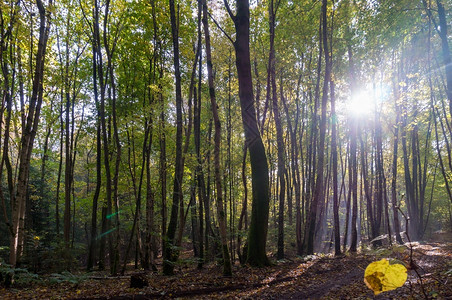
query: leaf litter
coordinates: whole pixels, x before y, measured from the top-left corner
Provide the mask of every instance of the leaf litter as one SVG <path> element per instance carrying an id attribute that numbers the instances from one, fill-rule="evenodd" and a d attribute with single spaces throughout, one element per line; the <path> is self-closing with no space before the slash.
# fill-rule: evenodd
<path id="1" fill-rule="evenodd" d="M 0 299 L 9 299 L 169 299 L 173 298 L 184 299 L 373 299 L 423 299 L 418 277 L 412 270 L 408 270 L 406 282 L 399 288 L 374 295 L 373 291 L 367 288 L 364 279 L 365 269 L 370 263 L 383 258 L 375 251 L 366 251 L 358 254 L 349 254 L 338 257 L 327 256 L 315 257 L 309 261 L 298 257 L 291 260 L 285 260 L 264 268 L 252 268 L 235 264 L 233 277 L 222 277 L 221 266 L 213 263 L 207 265 L 201 270 L 196 269 L 196 264 L 189 264 L 179 267 L 176 275 L 170 277 L 155 273 L 146 273 L 149 285 L 141 289 L 130 287 L 130 275 L 137 272 L 131 271 L 120 277 L 102 277 L 102 273 L 91 276 L 87 280 L 76 283 L 63 282 L 45 285 L 41 283 L 18 289 L 11 289 L 0 288 Z M 430 298 L 445 299 L 452 299 L 452 244 L 431 243 L 414 245 L 413 255 L 422 276 L 422 283 Z M 402 250 L 394 247 L 394 251 L 390 250 L 383 253 L 390 258 L 396 258 L 398 261 L 408 263 L 409 249 Z"/>

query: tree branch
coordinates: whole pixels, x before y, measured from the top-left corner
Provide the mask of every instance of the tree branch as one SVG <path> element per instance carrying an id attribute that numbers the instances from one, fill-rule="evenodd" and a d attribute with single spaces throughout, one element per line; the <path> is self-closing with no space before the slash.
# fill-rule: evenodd
<path id="1" fill-rule="evenodd" d="M 230 35 L 223 30 L 223 29 L 213 17 L 209 11 L 208 14 L 209 16 L 218 28 L 231 42 L 233 44 L 234 44 L 234 40 L 230 37 Z M 205 3 L 204 5 L 206 5 Z"/>
<path id="2" fill-rule="evenodd" d="M 440 34 L 441 36 L 440 30 L 439 32 L 438 26 L 435 19 L 434 19 L 433 15 L 431 11 L 431 9 L 427 4 L 425 0 L 422 1 L 422 2 L 426 12 L 431 21 L 433 22 L 434 26 L 435 29 L 439 36 Z"/>
<path id="3" fill-rule="evenodd" d="M 224 0 L 224 4 L 229 15 L 234 22 L 235 22 L 236 16 L 233 15 L 235 14 L 233 14 L 228 2 L 228 0 Z M 210 13 L 209 14 L 210 16 Z"/>

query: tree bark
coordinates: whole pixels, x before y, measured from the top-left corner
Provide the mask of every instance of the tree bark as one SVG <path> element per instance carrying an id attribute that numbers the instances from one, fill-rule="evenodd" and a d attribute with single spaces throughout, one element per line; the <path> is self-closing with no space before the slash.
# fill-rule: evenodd
<path id="1" fill-rule="evenodd" d="M 40 113 L 43 97 L 43 82 L 45 62 L 45 58 L 50 28 L 51 16 L 50 11 L 47 11 L 41 0 L 36 0 L 39 13 L 40 22 L 39 29 L 39 37 L 32 89 L 32 94 L 29 102 L 27 118 L 23 129 L 20 143 L 21 147 L 19 154 L 19 169 L 16 192 L 14 199 L 12 199 L 12 226 L 13 232 L 10 245 L 10 264 L 16 266 L 22 254 L 25 231 L 24 232 L 25 205 L 27 193 L 28 181 L 30 162 L 33 146 L 39 123 Z M 51 7 L 54 3 L 50 0 L 48 6 Z"/>
<path id="2" fill-rule="evenodd" d="M 278 198 L 279 202 L 278 211 L 278 230 L 277 253 L 277 259 L 284 259 L 284 212 L 285 208 L 284 204 L 285 200 L 285 191 L 286 187 L 285 178 L 285 150 L 284 146 L 283 135 L 277 96 L 275 61 L 275 53 L 274 44 L 276 24 L 276 15 L 279 5 L 279 1 L 275 4 L 273 0 L 269 1 L 269 23 L 270 43 L 268 73 L 268 78 L 267 95 L 271 89 L 272 106 L 277 138 L 277 155 L 278 165 L 277 176 L 279 180 L 279 193 Z"/>
<path id="3" fill-rule="evenodd" d="M 358 208 L 358 199 L 357 182 L 358 178 L 357 151 L 357 135 L 358 127 L 357 120 L 350 118 L 350 139 L 349 162 L 349 188 L 347 210 L 347 216 L 349 216 L 350 205 L 352 204 L 351 230 L 350 252 L 357 252 L 358 234 L 357 228 Z M 351 94 L 352 98 L 356 92 L 356 80 L 354 63 L 353 58 L 352 48 L 349 41 L 347 46 L 348 50 Z M 346 244 L 347 235 L 345 236 L 344 245 Z M 348 225 L 348 219 L 347 221 L 346 228 Z"/>
<path id="4" fill-rule="evenodd" d="M 449 103 L 449 111 L 452 116 L 452 62 L 448 38 L 448 29 L 446 15 L 446 11 L 443 4 L 442 4 L 441 0 L 436 0 L 439 23 L 439 26 L 435 26 L 440 37 L 443 57 L 443 63 L 445 67 L 446 79 L 447 84 L 446 89 L 447 96 Z"/>
<path id="5" fill-rule="evenodd" d="M 227 221 L 226 211 L 224 210 L 221 172 L 220 161 L 221 137 L 221 125 L 218 112 L 218 106 L 216 100 L 216 98 L 213 77 L 212 62 L 211 54 L 210 35 L 207 17 L 207 5 L 206 0 L 203 0 L 203 16 L 202 21 L 205 35 L 206 57 L 208 76 L 209 94 L 210 98 L 215 130 L 214 141 L 214 169 L 216 190 L 217 202 L 217 210 L 219 225 L 222 248 L 223 260 L 223 275 L 228 276 L 232 276 L 232 270 L 230 257 L 228 247 L 227 228 L 226 219 Z"/>
<path id="6" fill-rule="evenodd" d="M 73 143 L 70 123 L 71 109 L 72 108 L 70 99 L 69 66 L 69 43 L 68 38 L 70 22 L 70 13 L 67 17 L 66 32 L 65 69 L 64 76 L 64 92 L 65 106 L 65 165 L 64 188 L 65 201 L 64 218 L 64 234 L 63 234 L 66 250 L 70 249 L 69 248 L 71 221 L 71 197 L 73 177 L 72 166 L 72 143 Z"/>
<path id="7" fill-rule="evenodd" d="M 316 172 L 317 177 L 316 178 L 314 193 L 309 212 L 307 228 L 307 254 L 314 254 L 314 239 L 315 235 L 318 209 L 324 199 L 323 183 L 324 179 L 324 166 L 325 146 L 326 124 L 326 115 L 328 96 L 328 86 L 330 79 L 331 72 L 329 60 L 330 59 L 327 38 L 327 9 L 328 1 L 324 0 L 322 2 L 322 28 L 323 48 L 325 60 L 325 71 L 322 95 L 321 112 L 321 117 L 319 127 L 319 139 Z"/>
<path id="8" fill-rule="evenodd" d="M 337 117 L 335 107 L 336 107 L 335 100 L 335 92 L 334 88 L 335 86 L 333 81 L 330 82 L 331 98 L 331 104 L 332 126 L 332 138 L 331 136 L 332 158 L 333 190 L 333 212 L 334 234 L 335 254 L 336 256 L 341 254 L 340 233 L 339 213 L 338 180 L 338 173 L 337 134 Z"/>
<path id="9" fill-rule="evenodd" d="M 397 173 L 398 151 L 399 128 L 400 118 L 400 114 L 399 107 L 397 103 L 398 87 L 394 83 L 394 92 L 396 96 L 394 98 L 394 103 L 396 114 L 395 126 L 394 130 L 393 153 L 392 170 L 391 193 L 391 200 L 393 208 L 393 224 L 396 237 L 396 241 L 400 244 L 404 244 L 402 238 L 400 234 L 400 225 L 398 209 L 397 192 Z"/>
<path id="10" fill-rule="evenodd" d="M 173 44 L 173 56 L 175 76 L 176 102 L 176 149 L 175 168 L 173 190 L 173 201 L 171 211 L 170 220 L 166 234 L 165 246 L 165 250 L 163 254 L 163 273 L 166 275 L 170 275 L 174 274 L 174 263 L 177 259 L 178 255 L 177 250 L 174 248 L 175 244 L 175 237 L 177 226 L 179 205 L 182 200 L 183 159 L 182 154 L 182 125 L 182 103 L 181 80 L 179 56 L 179 41 L 178 26 L 176 20 L 176 13 L 174 0 L 169 0 L 172 38 Z"/>
<path id="11" fill-rule="evenodd" d="M 266 244 L 268 224 L 269 206 L 269 188 L 268 167 L 265 150 L 258 128 L 253 93 L 253 84 L 251 74 L 250 51 L 249 43 L 250 39 L 249 33 L 250 21 L 249 0 L 236 0 L 236 15 L 233 15 L 226 0 L 225 4 L 232 19 L 233 19 L 236 31 L 236 40 L 234 44 L 236 55 L 236 64 L 239 86 L 239 95 L 241 107 L 242 120 L 244 129 L 246 142 L 248 146 L 250 157 L 252 176 L 252 208 L 251 221 L 248 239 L 248 247 L 247 262 L 254 266 L 262 266 L 269 264 L 266 252 Z"/>
<path id="12" fill-rule="evenodd" d="M 97 116 L 96 121 L 96 128 L 97 126 L 96 135 L 96 184 L 95 191 L 93 197 L 93 202 L 91 220 L 91 239 L 88 260 L 87 267 L 88 271 L 92 269 L 95 263 L 95 255 L 97 243 L 97 219 L 98 201 L 100 193 L 102 178 L 101 162 L 102 158 L 101 130 L 101 127 L 99 118 Z M 93 55 L 92 59 L 93 65 L 93 90 L 96 107 L 100 106 L 99 105 L 99 99 L 97 83 L 97 68 L 96 47 L 93 42 Z M 102 266 L 98 266 L 101 268 Z M 103 263 L 103 257 L 102 260 Z"/>

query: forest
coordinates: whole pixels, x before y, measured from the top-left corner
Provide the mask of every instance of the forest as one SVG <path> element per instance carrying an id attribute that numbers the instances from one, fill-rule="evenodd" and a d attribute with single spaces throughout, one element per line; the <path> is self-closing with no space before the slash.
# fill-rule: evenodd
<path id="1" fill-rule="evenodd" d="M 373 295 L 362 281 L 367 264 L 386 257 L 408 268 L 408 282 L 390 297 L 446 298 L 452 295 L 452 64 L 451 52 L 452 2 L 448 0 L 80 0 L 3 0 L 0 5 L 0 298 L 56 298 L 131 299 L 140 293 L 142 299 L 179 297 L 287 299 L 369 297 Z"/>

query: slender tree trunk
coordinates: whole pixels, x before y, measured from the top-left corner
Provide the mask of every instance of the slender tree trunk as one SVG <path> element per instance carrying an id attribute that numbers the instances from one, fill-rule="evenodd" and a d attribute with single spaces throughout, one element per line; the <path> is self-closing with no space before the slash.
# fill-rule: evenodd
<path id="1" fill-rule="evenodd" d="M 25 205 L 27 193 L 29 168 L 33 146 L 39 123 L 40 113 L 43 97 L 43 78 L 45 62 L 45 57 L 50 28 L 50 12 L 46 10 L 41 0 L 37 0 L 37 5 L 39 12 L 40 23 L 39 28 L 39 37 L 31 96 L 28 107 L 28 111 L 25 126 L 23 129 L 20 143 L 21 147 L 18 155 L 19 159 L 19 170 L 15 198 L 11 200 L 13 204 L 11 218 L 13 232 L 10 245 L 10 264 L 16 266 L 22 254 L 25 231 L 24 232 Z M 50 0 L 48 6 L 50 9 L 54 3 Z"/>
<path id="2" fill-rule="evenodd" d="M 385 190 L 384 186 L 385 182 L 384 177 L 383 154 L 383 150 L 382 133 L 380 113 L 377 112 L 377 108 L 375 103 L 375 147 L 376 151 L 375 156 L 376 180 L 376 202 L 375 227 L 375 237 L 380 235 L 381 226 L 384 222 L 383 217 L 383 211 L 385 199 Z M 377 246 L 381 245 L 381 239 L 373 244 Z"/>
<path id="3" fill-rule="evenodd" d="M 357 188 L 358 182 L 357 147 L 357 143 L 358 135 L 357 137 L 358 125 L 356 119 L 350 118 L 350 133 L 349 168 L 349 188 L 347 210 L 348 211 L 350 210 L 350 206 L 352 203 L 351 228 L 351 233 L 350 252 L 357 252 L 358 236 L 357 224 L 358 212 L 358 193 Z M 352 48 L 349 41 L 347 46 L 348 50 L 350 79 L 351 85 L 351 96 L 353 97 L 356 91 L 355 83 L 356 81 L 355 70 L 352 52 Z M 346 243 L 347 235 L 345 235 L 344 246 Z M 349 211 L 347 213 L 347 218 L 349 215 Z M 347 226 L 348 226 L 348 219 L 347 222 Z"/>
<path id="4" fill-rule="evenodd" d="M 268 167 L 265 150 L 258 128 L 253 92 L 253 84 L 251 74 L 250 51 L 250 37 L 249 33 L 250 21 L 249 0 L 236 0 L 236 15 L 233 15 L 226 0 L 225 4 L 231 17 L 234 21 L 236 32 L 236 40 L 234 44 L 236 55 L 236 63 L 239 86 L 239 95 L 241 107 L 242 119 L 246 141 L 250 155 L 251 168 L 252 174 L 252 196 L 253 194 L 251 222 L 248 239 L 248 247 L 247 262 L 254 266 L 262 266 L 268 264 L 268 259 L 266 253 L 266 244 L 268 224 L 269 204 L 269 188 Z"/>
<path id="5" fill-rule="evenodd" d="M 205 227 L 207 232 L 207 223 L 204 227 L 204 204 L 208 202 L 207 197 L 203 169 L 203 163 L 201 155 L 201 139 L 200 141 L 201 132 L 200 128 L 201 122 L 202 94 L 201 96 L 202 72 L 202 53 L 200 52 L 198 72 L 198 91 L 195 95 L 194 108 L 194 141 L 197 160 L 196 174 L 197 182 L 198 199 L 199 217 L 199 230 L 198 234 L 199 246 L 199 256 L 198 269 L 202 268 L 205 260 L 205 252 L 207 252 L 208 241 L 206 238 L 206 251 L 204 251 L 204 229 Z M 198 13 L 201 17 L 202 5 L 201 0 L 198 3 Z M 198 35 L 198 40 L 201 41 L 201 21 L 200 19 Z"/>
<path id="6" fill-rule="evenodd" d="M 201 92 L 200 92 L 198 97 L 198 91 L 201 91 L 201 76 L 202 59 L 201 50 L 199 56 L 198 74 L 197 83 L 194 87 L 193 123 L 195 152 L 197 161 L 195 172 L 195 181 L 193 189 L 194 197 L 192 209 L 192 231 L 194 251 L 195 257 L 198 258 L 198 263 L 197 268 L 202 269 L 204 261 L 204 240 L 203 233 L 204 229 L 203 210 L 203 196 L 204 191 L 202 185 L 201 179 L 202 173 L 202 160 L 200 150 L 200 137 L 201 129 L 200 131 Z M 198 49 L 201 47 L 202 35 L 201 36 L 202 26 L 202 2 L 198 0 L 198 20 L 197 27 Z M 198 196 L 198 201 L 196 201 L 196 196 Z"/>
<path id="7" fill-rule="evenodd" d="M 214 253 L 214 247 L 211 247 L 211 241 L 215 239 L 215 233 L 212 229 L 211 220 L 211 211 L 210 207 L 211 195 L 211 153 L 210 148 L 206 154 L 206 160 L 207 168 L 206 172 L 207 176 L 206 189 L 206 195 L 204 205 L 206 230 L 205 231 L 205 240 L 206 260 L 210 260 Z M 209 120 L 208 135 L 207 143 L 210 145 L 212 144 L 212 125 L 213 121 L 211 117 Z"/>
<path id="8" fill-rule="evenodd" d="M 402 238 L 400 234 L 400 225 L 398 209 L 397 192 L 397 172 L 398 152 L 399 126 L 400 120 L 400 116 L 399 107 L 397 103 L 397 96 L 395 96 L 394 101 L 396 116 L 394 132 L 393 153 L 392 170 L 391 193 L 391 198 L 393 209 L 393 224 L 396 237 L 396 241 L 400 244 L 404 244 Z M 398 91 L 398 87 L 394 85 L 394 89 L 395 95 L 397 95 L 396 91 Z"/>
<path id="9" fill-rule="evenodd" d="M 15 27 L 17 19 L 17 15 L 20 9 L 20 2 L 16 2 L 15 4 L 10 6 L 10 12 L 9 24 L 2 23 L 0 34 L 0 65 L 3 77 L 2 80 L 2 90 L 0 91 L 1 103 L 0 119 L 3 123 L 5 108 L 6 114 L 5 120 L 0 131 L 0 138 L 1 136 L 1 129 L 4 129 L 2 152 L 0 164 L 0 195 L 5 223 L 8 228 L 11 240 L 14 236 L 13 225 L 8 215 L 5 197 L 3 190 L 3 165 L 7 167 L 8 189 L 11 206 L 14 206 L 14 194 L 13 173 L 11 163 L 9 159 L 9 143 L 11 126 L 12 108 L 12 102 L 13 84 L 10 84 L 10 68 L 15 72 L 15 68 L 11 68 L 8 58 L 8 48 L 12 50 L 13 37 L 12 32 Z M 24 94 L 22 70 L 21 65 L 21 50 L 18 46 L 17 56 L 19 73 L 20 97 L 21 104 L 23 103 Z M 21 105 L 21 110 L 22 128 L 24 128 L 24 122 L 25 114 L 23 110 L 25 105 Z M 10 59 L 13 60 L 13 52 L 9 51 Z M 11 78 L 13 82 L 15 78 Z"/>
<path id="10" fill-rule="evenodd" d="M 377 237 L 375 217 L 374 214 L 374 208 L 372 200 L 372 184 L 370 184 L 368 178 L 369 178 L 368 171 L 369 167 L 368 166 L 368 158 L 367 160 L 368 155 L 365 147 L 363 138 L 361 135 L 361 127 L 362 126 L 358 125 L 358 138 L 360 142 L 360 148 L 361 156 L 360 154 L 361 162 L 361 170 L 364 187 L 364 190 L 366 199 L 367 219 L 370 225 L 370 231 L 369 236 L 370 240 L 371 240 Z"/>
<path id="11" fill-rule="evenodd" d="M 57 179 L 55 206 L 56 232 L 56 233 L 59 238 L 60 232 L 60 217 L 59 208 L 61 177 L 62 172 L 63 156 L 64 134 L 63 110 L 63 100 L 64 98 L 62 94 L 61 99 L 60 110 L 59 114 L 60 124 L 60 140 L 59 159 L 59 163 Z"/>
<path id="12" fill-rule="evenodd" d="M 109 140 L 107 136 L 107 130 L 105 101 L 106 81 L 104 77 L 104 72 L 101 45 L 99 19 L 100 17 L 98 0 L 94 0 L 94 22 L 93 26 L 94 32 L 93 40 L 95 45 L 95 51 L 99 84 L 100 88 L 100 102 L 98 108 L 98 113 L 100 121 L 104 163 L 106 182 L 106 220 L 103 221 L 106 227 L 102 234 L 105 234 L 106 230 L 108 235 L 110 270 L 111 272 L 116 273 L 115 258 L 112 235 L 110 235 L 112 210 L 112 182 L 110 164 L 110 157 Z M 104 22 L 104 27 L 106 26 Z"/>
<path id="13" fill-rule="evenodd" d="M 218 112 L 218 106 L 216 100 L 216 98 L 213 77 L 212 62 L 211 54 L 210 35 L 207 17 L 207 4 L 205 0 L 203 2 L 203 16 L 202 21 L 205 35 L 206 57 L 208 76 L 209 92 L 215 129 L 214 142 L 214 168 L 217 202 L 217 210 L 219 225 L 222 248 L 223 260 L 223 275 L 228 276 L 232 276 L 232 270 L 230 257 L 228 248 L 227 227 L 226 221 L 227 217 L 223 205 L 221 174 L 220 160 L 221 138 L 221 125 Z"/>
<path id="14" fill-rule="evenodd" d="M 193 124 L 192 105 L 193 101 L 193 97 L 195 85 L 196 70 L 197 62 L 199 55 L 201 51 L 201 40 L 198 40 L 198 45 L 195 52 L 195 58 L 193 63 L 189 88 L 188 103 L 188 123 L 185 130 L 185 140 L 182 153 L 182 169 L 184 168 L 185 158 L 187 154 L 189 149 L 191 132 Z M 185 213 L 183 197 L 182 196 L 179 206 L 179 212 L 180 216 L 179 221 L 179 226 L 176 238 L 175 244 L 180 247 L 187 217 L 188 212 L 189 208 L 187 206 L 187 212 Z M 189 207 L 192 203 L 192 198 L 190 198 Z"/>
<path id="15" fill-rule="evenodd" d="M 71 152 L 72 144 L 72 135 L 70 123 L 71 108 L 69 78 L 69 43 L 66 37 L 65 66 L 64 83 L 65 111 L 65 180 L 65 198 L 64 221 L 64 241 L 67 250 L 69 247 L 70 234 L 71 224 L 71 198 L 73 177 L 72 166 L 72 150 Z M 67 30 L 66 34 L 68 35 L 70 19 L 68 14 L 67 23 Z"/>
<path id="16" fill-rule="evenodd" d="M 446 151 L 448 151 L 449 167 L 451 163 L 450 153 L 450 149 L 448 145 L 446 133 L 442 124 L 440 112 L 435 107 L 434 95 L 434 91 L 432 81 L 432 72 L 429 72 L 430 103 L 432 112 L 432 117 L 434 121 L 435 138 L 436 142 L 435 147 L 438 155 L 438 159 L 440 166 L 441 172 L 443 176 L 448 197 L 452 204 L 452 192 L 449 183 L 441 151 L 438 130 L 438 117 L 440 120 L 445 138 L 446 144 Z M 429 36 L 428 45 L 429 49 L 428 56 L 429 70 L 432 70 L 431 65 L 430 48 L 431 42 Z M 443 102 L 444 115 L 447 123 L 447 115 L 445 111 Z M 449 132 L 452 137 L 452 132 L 450 131 L 450 127 L 448 125 Z M 431 30 L 431 25 L 429 23 L 429 34 Z M 435 168 L 435 179 L 436 177 L 436 166 Z M 432 187 L 432 196 L 433 194 L 433 185 Z M 424 0 L 424 6 L 426 3 Z M 430 205 L 429 207 L 429 213 L 430 211 Z M 449 209 L 449 215 L 450 213 L 450 207 Z M 427 220 L 428 222 L 428 215 Z M 452 228 L 452 221 L 451 226 Z"/>
<path id="17" fill-rule="evenodd" d="M 96 147 L 96 184 L 95 191 L 93 197 L 92 207 L 91 224 L 91 228 L 90 245 L 87 265 L 87 269 L 90 270 L 94 267 L 96 258 L 97 240 L 97 219 L 98 201 L 100 192 L 102 176 L 101 173 L 101 140 L 100 123 L 98 120 L 97 124 Z M 93 79 L 95 88 L 94 89 L 95 99 L 97 99 L 97 93 L 96 82 L 97 80 L 94 74 Z M 95 75 L 95 68 L 94 67 L 93 71 Z"/>
<path id="18" fill-rule="evenodd" d="M 12 109 L 12 88 L 10 84 L 10 67 L 7 58 L 7 53 L 9 45 L 12 43 L 12 30 L 15 23 L 17 14 L 20 8 L 20 2 L 16 2 L 16 4 L 12 7 L 10 22 L 6 31 L 4 25 L 1 27 L 0 38 L 0 61 L 3 78 L 3 87 L 0 94 L 1 100 L 0 120 L 3 122 L 5 109 L 6 109 L 6 114 L 5 121 L 0 130 L 0 144 L 1 142 L 1 129 L 4 129 L 2 151 L 0 166 L 0 195 L 4 219 L 9 231 L 10 238 L 14 237 L 13 225 L 8 215 L 8 210 L 6 205 L 5 196 L 3 192 L 3 166 L 6 165 L 7 171 L 9 199 L 14 199 L 14 186 L 12 178 L 13 177 L 11 164 L 9 160 L 9 145 L 11 125 Z M 19 75 L 20 87 L 20 99 L 23 100 L 23 83 L 22 76 Z M 18 50 L 19 72 L 20 75 L 22 73 L 20 61 L 21 57 L 20 47 Z M 25 117 L 25 113 L 21 112 L 22 119 Z M 10 200 L 11 205 L 14 206 L 14 201 Z"/>
<path id="19" fill-rule="evenodd" d="M 160 104 L 161 105 L 160 110 L 161 108 L 159 123 L 159 145 L 160 149 L 159 166 L 160 195 L 161 197 L 161 237 L 162 253 L 164 252 L 165 246 L 165 241 L 167 221 L 167 205 L 166 201 L 167 197 L 167 173 L 166 150 L 166 141 L 165 124 L 166 120 L 164 108 L 164 99 L 162 94 L 159 94 Z"/>
<path id="20" fill-rule="evenodd" d="M 248 203 L 248 190 L 246 174 L 246 166 L 247 148 L 246 143 L 244 146 L 242 162 L 242 181 L 244 193 L 243 203 L 242 204 L 242 208 L 239 220 L 238 227 L 237 244 L 239 256 L 239 260 L 241 264 L 244 264 L 246 260 L 247 249 L 247 245 L 244 246 L 243 253 L 241 247 L 241 234 L 242 236 L 241 230 L 244 228 L 246 231 L 248 228 L 248 207 L 247 209 Z"/>
<path id="21" fill-rule="evenodd" d="M 302 256 L 302 225 L 301 200 L 301 186 L 300 173 L 298 161 L 299 157 L 299 151 L 297 143 L 297 132 L 300 114 L 299 104 L 299 90 L 301 77 L 300 75 L 298 81 L 297 85 L 296 100 L 297 111 L 293 127 L 292 122 L 290 116 L 289 109 L 287 105 L 286 100 L 282 92 L 282 84 L 280 88 L 281 90 L 281 95 L 280 95 L 284 108 L 286 115 L 289 132 L 290 136 L 291 150 L 291 170 L 292 182 L 294 187 L 295 193 L 295 204 L 296 216 L 295 220 L 296 226 L 296 236 L 297 254 Z M 300 137 L 300 141 L 303 136 L 301 132 Z"/>
<path id="22" fill-rule="evenodd" d="M 413 230 L 415 225 L 415 220 L 413 223 L 414 218 L 413 205 L 415 195 L 414 188 L 412 183 L 412 179 L 411 172 L 409 164 L 409 158 L 410 156 L 408 152 L 407 141 L 407 114 L 406 109 L 403 113 L 402 122 L 402 127 L 403 129 L 401 134 L 402 142 L 403 157 L 404 169 L 405 180 L 406 194 L 406 201 L 408 210 L 408 214 L 412 220 L 409 224 L 410 224 L 410 228 L 405 229 L 410 232 L 410 236 L 415 236 L 411 234 L 414 234 Z"/>
<path id="23" fill-rule="evenodd" d="M 50 214 L 49 210 L 50 206 L 50 202 L 48 200 L 49 195 L 48 194 L 48 190 L 46 181 L 47 175 L 46 177 L 48 155 L 49 147 L 49 142 L 50 136 L 52 132 L 53 121 L 47 125 L 43 148 L 43 152 L 41 162 L 41 170 L 40 179 L 41 189 L 40 194 L 41 198 L 40 200 L 43 207 L 43 212 L 45 216 L 46 221 L 45 222 L 46 227 L 48 227 L 49 223 Z M 53 102 L 51 105 L 51 110 L 53 110 Z M 1 172 L 0 175 L 1 177 Z M 1 185 L 1 180 L 0 183 Z"/>
<path id="24" fill-rule="evenodd" d="M 358 168 L 356 155 L 357 151 L 356 138 L 357 140 L 356 134 L 356 130 L 352 138 L 352 142 L 350 148 L 351 149 L 350 154 L 351 156 L 350 167 L 352 174 L 352 182 L 350 187 L 352 191 L 352 210 L 351 229 L 351 233 L 350 252 L 357 252 L 358 236 L 357 222 L 358 214 L 358 195 L 357 191 L 358 177 L 358 172 L 357 168 Z M 351 126 L 357 126 L 355 124 Z"/>
<path id="25" fill-rule="evenodd" d="M 285 178 L 285 150 L 284 146 L 283 135 L 277 96 L 275 56 L 274 44 L 276 23 L 276 15 L 279 4 L 279 1 L 275 4 L 273 0 L 269 1 L 269 21 L 270 43 L 269 57 L 268 78 L 267 95 L 271 89 L 272 106 L 275 123 L 277 137 L 278 167 L 277 176 L 279 180 L 279 193 L 278 197 L 279 201 L 278 226 L 277 259 L 284 259 L 284 229 L 285 191 L 286 187 Z"/>
<path id="26" fill-rule="evenodd" d="M 141 239 L 140 221 L 141 217 L 141 206 L 142 190 L 144 174 L 147 170 L 148 152 L 148 143 L 152 143 L 152 141 L 147 142 L 151 138 L 150 135 L 151 127 L 146 117 L 144 124 L 145 131 L 144 134 L 144 139 L 142 147 L 141 172 L 139 177 L 138 188 L 136 186 L 136 176 L 134 171 L 136 166 L 135 163 L 135 149 L 133 129 L 131 138 L 127 130 L 128 158 L 129 171 L 132 179 L 132 183 L 136 200 L 135 207 L 134 217 L 131 232 L 123 260 L 123 266 L 120 274 L 124 274 L 127 266 L 128 256 L 133 242 L 134 234 L 136 237 L 136 243 L 137 247 L 136 252 L 136 256 L 140 256 L 143 269 L 149 270 L 150 266 L 148 261 L 143 253 L 143 249 Z"/>
<path id="27" fill-rule="evenodd" d="M 448 36 L 448 27 L 445 8 L 441 0 L 436 0 L 437 5 L 437 9 L 439 21 L 439 26 L 436 26 L 439 35 L 441 40 L 441 44 L 444 64 L 445 68 L 447 87 L 446 91 L 449 104 L 449 111 L 452 116 L 452 61 L 450 51 Z"/>
<path id="28" fill-rule="evenodd" d="M 332 136 L 331 140 L 332 154 L 332 168 L 333 180 L 333 212 L 334 234 L 335 254 L 336 256 L 341 254 L 340 233 L 339 213 L 338 180 L 338 173 L 337 136 L 337 117 L 335 107 L 335 87 L 334 82 L 330 82 L 331 96 L 331 104 L 332 126 Z"/>
<path id="29" fill-rule="evenodd" d="M 176 98 L 176 151 L 174 180 L 173 191 L 173 202 L 172 204 L 170 220 L 166 234 L 165 249 L 163 256 L 164 261 L 163 266 L 163 273 L 166 275 L 170 275 L 174 274 L 174 263 L 177 259 L 178 255 L 177 251 L 174 247 L 176 230 L 177 229 L 178 213 L 179 206 L 182 199 L 183 160 L 182 153 L 182 124 L 182 102 L 181 81 L 179 57 L 179 39 L 178 28 L 176 20 L 176 13 L 174 0 L 169 0 L 171 23 L 171 28 L 173 44 L 173 53 L 175 76 Z"/>
<path id="30" fill-rule="evenodd" d="M 115 165 L 112 183 L 112 198 L 114 209 L 114 214 L 111 212 L 112 216 L 114 215 L 115 227 L 115 239 L 113 249 L 110 250 L 113 256 L 113 263 L 111 269 L 111 274 L 117 274 L 119 267 L 119 254 L 120 232 L 120 220 L 119 199 L 118 195 L 119 189 L 118 185 L 119 179 L 119 173 L 121 158 L 121 145 L 119 137 L 118 128 L 116 102 L 117 102 L 116 91 L 116 86 L 114 74 L 113 56 L 116 45 L 117 38 L 113 39 L 110 46 L 107 35 L 109 31 L 107 27 L 107 21 L 110 16 L 109 6 L 110 4 L 110 0 L 106 1 L 103 38 L 106 52 L 108 72 L 109 72 L 109 91 L 108 89 L 110 103 L 112 112 L 113 134 L 116 153 L 115 161 Z"/>
<path id="31" fill-rule="evenodd" d="M 152 176 L 151 167 L 151 151 L 153 131 L 152 122 L 152 116 L 150 116 L 149 133 L 148 142 L 145 148 L 146 158 L 145 156 L 146 180 L 146 229 L 145 240 L 144 261 L 145 269 L 150 270 L 157 271 L 152 253 L 153 242 L 155 241 L 154 236 L 154 205 L 155 201 L 154 192 L 151 181 Z"/>
<path id="32" fill-rule="evenodd" d="M 95 254 L 97 243 L 97 219 L 98 201 L 100 193 L 102 178 L 101 162 L 102 156 L 101 131 L 100 119 L 97 116 L 96 120 L 97 122 L 96 141 L 96 184 L 95 191 L 93 197 L 93 201 L 91 223 L 91 239 L 87 266 L 88 270 L 92 269 L 95 263 Z M 96 47 L 93 43 L 93 88 L 94 96 L 96 107 L 100 106 L 99 105 L 99 99 L 97 81 L 98 81 L 97 68 Z M 99 265 L 99 268 L 103 268 L 103 266 Z M 101 261 L 103 262 L 103 257 Z"/>
<path id="33" fill-rule="evenodd" d="M 303 196 L 303 206 L 302 213 L 306 215 L 305 219 L 304 234 L 302 246 L 301 245 L 302 251 L 306 252 L 306 248 L 308 240 L 308 227 L 310 223 L 309 207 L 311 206 L 315 187 L 315 174 L 314 170 L 316 166 L 318 131 L 318 110 L 320 95 L 320 85 L 322 64 L 323 48 L 321 44 L 322 28 L 322 22 L 319 22 L 319 50 L 317 62 L 317 68 L 316 73 L 317 77 L 315 86 L 314 97 L 312 97 L 312 89 L 309 90 L 310 110 L 311 121 L 310 124 L 309 141 L 307 147 L 307 158 L 305 170 L 305 180 Z M 302 145 L 300 142 L 300 149 L 302 149 Z"/>
<path id="34" fill-rule="evenodd" d="M 326 132 L 326 115 L 328 95 L 328 86 L 330 79 L 330 75 L 331 73 L 329 59 L 330 59 L 327 38 L 327 0 L 322 0 L 322 27 L 323 49 L 325 57 L 325 71 L 322 95 L 321 112 L 321 117 L 319 127 L 320 132 L 319 135 L 318 154 L 317 158 L 316 177 L 315 189 L 312 202 L 311 203 L 307 228 L 307 254 L 314 254 L 314 238 L 316 229 L 317 215 L 319 207 L 323 202 L 324 198 L 323 186 L 324 176 L 325 136 Z"/>

